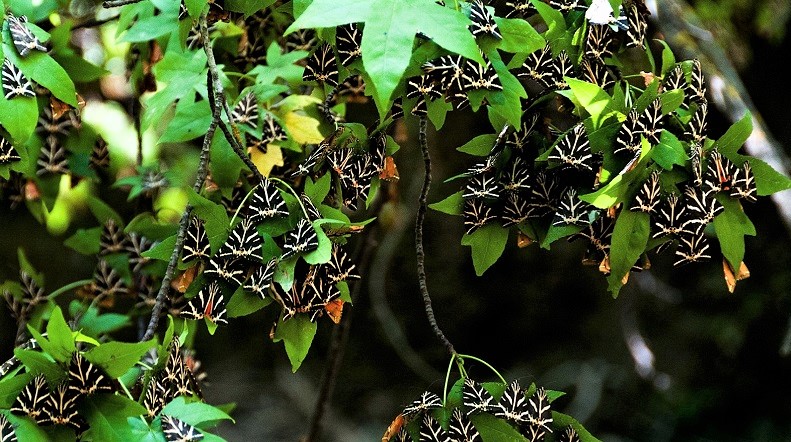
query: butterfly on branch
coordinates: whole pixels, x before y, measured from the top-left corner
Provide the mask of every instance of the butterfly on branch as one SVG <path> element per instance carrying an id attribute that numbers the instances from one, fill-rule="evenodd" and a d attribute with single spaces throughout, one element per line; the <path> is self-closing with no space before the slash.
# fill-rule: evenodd
<path id="1" fill-rule="evenodd" d="M 467 91 L 483 89 L 486 90 L 502 90 L 503 88 L 497 73 L 491 66 L 490 62 L 487 59 L 485 65 L 469 61 L 465 65 L 462 75 L 463 84 L 462 85 L 462 90 Z"/>
<path id="2" fill-rule="evenodd" d="M 234 107 L 231 114 L 232 121 L 237 124 L 245 124 L 253 128 L 256 128 L 259 115 L 259 110 L 256 95 L 249 91 L 245 96 L 241 97 L 238 103 Z"/>
<path id="3" fill-rule="evenodd" d="M 321 84 L 328 84 L 334 87 L 338 85 L 338 71 L 337 62 L 332 47 L 328 44 L 324 44 L 316 50 L 308 60 L 303 75 L 303 82 L 315 81 Z"/>
<path id="4" fill-rule="evenodd" d="M 11 14 L 5 16 L 9 25 L 9 29 L 13 43 L 20 56 L 25 57 L 33 50 L 37 50 L 45 53 L 47 50 L 41 43 L 40 41 L 26 25 L 27 21 L 27 17 L 23 15 L 18 17 Z"/>
<path id="5" fill-rule="evenodd" d="M 685 95 L 692 101 L 699 104 L 707 103 L 706 94 L 706 90 L 704 77 L 701 66 L 700 60 L 694 59 L 692 63 L 692 68 L 690 74 L 690 78 L 685 91 Z"/>
<path id="6" fill-rule="evenodd" d="M 362 55 L 361 47 L 362 37 L 362 32 L 355 23 L 351 23 L 336 27 L 336 44 L 338 52 L 341 58 L 341 63 L 343 66 L 347 66 Z"/>
<path id="7" fill-rule="evenodd" d="M 478 37 L 482 35 L 487 35 L 501 41 L 502 36 L 492 14 L 488 10 L 482 0 L 473 0 L 470 9 L 470 18 L 472 22 L 470 26 L 470 30 L 474 37 Z"/>
<path id="8" fill-rule="evenodd" d="M 201 288 L 196 296 L 189 300 L 188 304 L 181 311 L 180 316 L 188 319 L 197 320 L 205 318 L 216 324 L 227 324 L 227 313 L 226 304 L 223 297 L 221 286 L 215 281 L 211 281 L 208 285 Z"/>
<path id="9" fill-rule="evenodd" d="M 17 151 L 11 143 L 10 141 L 0 135 L 0 164 L 7 164 L 15 162 L 22 160 Z"/>
<path id="10" fill-rule="evenodd" d="M 689 223 L 690 227 L 697 225 L 696 232 L 702 232 L 706 225 L 712 222 L 716 216 L 723 212 L 724 208 L 720 202 L 716 200 L 714 191 L 707 191 L 687 186 L 684 191 L 690 218 Z"/>

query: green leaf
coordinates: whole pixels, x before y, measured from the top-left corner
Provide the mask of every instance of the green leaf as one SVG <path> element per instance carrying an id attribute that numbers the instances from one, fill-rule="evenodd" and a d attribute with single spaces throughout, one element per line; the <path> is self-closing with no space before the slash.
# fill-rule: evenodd
<path id="1" fill-rule="evenodd" d="M 502 84 L 503 89 L 498 91 L 493 91 L 487 92 L 486 96 L 492 109 L 506 119 L 508 123 L 515 127 L 520 127 L 522 114 L 522 98 L 527 98 L 527 93 L 519 80 L 511 73 L 503 62 L 498 51 L 492 47 L 486 53 Z"/>
<path id="2" fill-rule="evenodd" d="M 462 196 L 463 192 L 459 191 L 436 203 L 429 204 L 428 207 L 441 212 L 452 215 L 461 215 L 463 212 L 464 199 Z"/>
<path id="3" fill-rule="evenodd" d="M 511 19 L 495 17 L 495 21 L 503 38 L 498 47 L 500 49 L 507 52 L 516 53 L 530 53 L 536 50 L 541 49 L 545 46 L 546 42 L 542 36 L 526 21 L 522 19 Z"/>
<path id="4" fill-rule="evenodd" d="M 16 435 L 19 442 L 34 442 L 47 441 L 51 440 L 50 436 L 40 427 L 36 423 L 33 419 L 27 416 L 17 416 L 8 412 L 6 415 L 10 423 L 14 426 Z"/>
<path id="5" fill-rule="evenodd" d="M 304 255 L 303 258 L 308 264 L 321 264 L 326 263 L 331 259 L 332 253 L 332 242 L 321 227 L 327 220 L 318 219 L 320 220 L 313 221 L 312 225 L 316 232 L 318 239 L 318 248 Z"/>
<path id="6" fill-rule="evenodd" d="M 480 413 L 470 417 L 471 421 L 480 434 L 483 441 L 488 442 L 527 442 L 527 439 L 520 434 L 517 430 L 506 421 L 495 417 L 487 413 Z"/>
<path id="7" fill-rule="evenodd" d="M 581 200 L 587 202 L 601 209 L 606 209 L 613 206 L 615 204 L 622 198 L 623 190 L 623 180 L 625 175 L 618 175 L 604 186 L 595 192 L 578 196 Z"/>
<path id="8" fill-rule="evenodd" d="M 567 29 L 566 25 L 565 18 L 561 12 L 544 3 L 540 0 L 530 0 L 533 5 L 537 10 L 541 17 L 547 25 L 548 29 L 544 34 L 545 39 L 551 42 L 557 39 L 563 35 Z M 559 50 L 563 48 L 558 48 Z"/>
<path id="9" fill-rule="evenodd" d="M 326 173 L 315 182 L 309 177 L 307 179 L 305 185 L 305 194 L 316 204 L 320 204 L 326 197 L 329 193 L 332 182 L 332 176 L 330 173 Z"/>
<path id="10" fill-rule="evenodd" d="M 669 71 L 673 68 L 676 62 L 675 57 L 671 49 L 668 44 L 664 40 L 660 39 L 656 39 L 653 41 L 656 41 L 663 45 L 662 58 L 662 66 L 661 73 L 663 76 Z"/>
<path id="11" fill-rule="evenodd" d="M 477 229 L 471 234 L 466 234 L 462 237 L 461 244 L 471 247 L 471 253 L 476 275 L 480 276 L 492 265 L 497 261 L 504 251 L 508 236 L 508 230 L 498 225 L 490 224 Z"/>
<path id="12" fill-rule="evenodd" d="M 310 321 L 307 315 L 299 314 L 285 321 L 280 319 L 277 324 L 273 341 L 276 342 L 283 341 L 287 354 L 292 366 L 292 372 L 296 372 L 299 368 L 304 360 L 309 350 L 316 333 L 317 328 L 317 324 Z"/>
<path id="13" fill-rule="evenodd" d="M 121 37 L 120 41 L 133 43 L 136 42 L 145 42 L 153 40 L 161 36 L 169 34 L 178 28 L 178 20 L 176 15 L 166 14 L 161 14 L 142 18 L 136 21 L 131 28 L 128 29 L 125 34 Z"/>
<path id="14" fill-rule="evenodd" d="M 174 249 L 176 241 L 176 234 L 161 241 L 146 251 L 141 254 L 144 257 L 156 260 L 167 262 L 169 261 Z"/>
<path id="15" fill-rule="evenodd" d="M 214 406 L 201 402 L 187 402 L 184 397 L 177 397 L 165 406 L 161 413 L 162 414 L 174 417 L 183 421 L 190 425 L 195 426 L 200 428 L 206 424 L 212 424 L 218 421 L 227 420 L 234 421 L 228 414 Z"/>
<path id="16" fill-rule="evenodd" d="M 64 241 L 64 245 L 84 255 L 95 255 L 99 253 L 100 249 L 100 240 L 102 229 L 102 227 L 94 227 L 96 228 L 84 229 L 79 229 L 70 237 Z"/>
<path id="17" fill-rule="evenodd" d="M 216 252 L 228 236 L 229 220 L 226 210 L 221 205 L 217 204 L 198 194 L 191 188 L 187 190 L 189 204 L 193 206 L 193 213 L 205 222 L 206 231 L 209 238 L 212 252 Z"/>
<path id="18" fill-rule="evenodd" d="M 66 362 L 70 360 L 74 351 L 76 350 L 72 331 L 66 322 L 60 307 L 56 307 L 51 313 L 47 326 L 47 332 L 51 347 L 47 352 L 56 360 L 60 362 Z"/>
<path id="19" fill-rule="evenodd" d="M 684 98 L 684 94 L 683 90 L 679 89 L 675 89 L 662 93 L 660 96 L 661 106 L 661 110 L 662 114 L 668 114 L 676 110 L 680 107 L 683 102 Z"/>
<path id="20" fill-rule="evenodd" d="M 127 422 L 133 435 L 133 439 L 137 442 L 161 442 L 165 441 L 164 436 L 153 429 L 149 425 L 145 420 L 139 417 L 127 417 Z"/>
<path id="21" fill-rule="evenodd" d="M 9 100 L 5 98 L 5 94 L 0 94 L 0 123 L 17 143 L 24 143 L 34 132 L 38 119 L 38 109 L 36 99 L 31 97 L 24 97 L 20 96 Z"/>
<path id="22" fill-rule="evenodd" d="M 84 397 L 81 410 L 89 424 L 91 440 L 107 442 L 122 442 L 136 440 L 132 428 L 128 423 L 128 418 L 145 415 L 147 410 L 141 405 L 125 396 L 120 395 L 99 393 Z"/>
<path id="23" fill-rule="evenodd" d="M 622 280 L 626 276 L 645 250 L 650 234 L 650 221 L 647 213 L 622 210 L 617 218 L 613 232 L 610 253 L 610 261 L 611 273 L 608 277 L 609 289 L 616 298 L 622 285 Z"/>
<path id="24" fill-rule="evenodd" d="M 84 312 L 81 316 L 77 326 L 80 331 L 90 336 L 98 337 L 100 335 L 116 331 L 132 324 L 129 316 L 117 313 L 108 313 L 100 314 L 98 309 L 94 307 Z"/>
<path id="25" fill-rule="evenodd" d="M 755 179 L 758 196 L 766 196 L 784 190 L 791 189 L 791 179 L 774 169 L 768 164 L 762 160 L 754 157 L 749 157 L 746 161 L 750 163 Z"/>
<path id="26" fill-rule="evenodd" d="M 86 352 L 84 355 L 88 361 L 103 368 L 111 377 L 118 378 L 135 365 L 148 350 L 156 345 L 156 340 L 133 343 L 127 343 L 115 341 L 107 342 Z"/>
<path id="27" fill-rule="evenodd" d="M 14 403 L 16 398 L 27 383 L 31 381 L 34 377 L 32 374 L 22 373 L 15 376 L 1 380 L 0 383 L 0 408 L 9 409 Z"/>
<path id="28" fill-rule="evenodd" d="M 726 157 L 730 157 L 736 154 L 737 152 L 744 144 L 749 137 L 753 129 L 751 113 L 748 111 L 739 121 L 730 126 L 728 130 L 715 142 L 714 146 Z"/>
<path id="29" fill-rule="evenodd" d="M 649 151 L 648 156 L 666 170 L 672 170 L 674 165 L 684 166 L 688 158 L 688 156 L 682 144 L 674 134 L 667 130 L 662 130 L 660 137 L 660 142 Z"/>
<path id="30" fill-rule="evenodd" d="M 146 129 L 153 123 L 158 123 L 165 111 L 169 109 L 174 101 L 188 94 L 200 85 L 205 88 L 206 77 L 204 73 L 206 68 L 206 56 L 204 51 L 198 51 L 183 53 L 169 48 L 164 58 L 154 65 L 153 70 L 158 82 L 167 85 L 163 88 L 159 89 L 145 101 L 145 108 L 142 120 L 142 129 Z"/>
<path id="31" fill-rule="evenodd" d="M 249 293 L 240 286 L 232 295 L 226 307 L 227 309 L 227 315 L 232 318 L 244 316 L 251 314 L 270 304 L 273 300 L 269 297 L 262 299 L 253 293 Z"/>
<path id="32" fill-rule="evenodd" d="M 592 83 L 567 77 L 566 80 L 569 86 L 573 100 L 581 106 L 591 115 L 592 129 L 597 129 L 615 112 L 614 110 L 606 111 L 611 100 L 609 94 L 597 85 Z"/>
<path id="33" fill-rule="evenodd" d="M 570 416 L 554 411 L 552 411 L 553 424 L 558 428 L 564 428 L 570 425 L 580 437 L 580 442 L 602 442 L 592 435 L 575 419 Z"/>
<path id="34" fill-rule="evenodd" d="M 218 130 L 214 134 L 210 148 L 210 165 L 212 176 L 212 180 L 217 183 L 220 187 L 227 188 L 232 188 L 236 183 L 244 164 L 234 151 L 222 132 Z"/>
<path id="35" fill-rule="evenodd" d="M 28 372 L 37 375 L 42 373 L 49 382 L 54 383 L 61 381 L 67 376 L 63 369 L 59 367 L 55 361 L 45 353 L 31 350 L 23 350 L 18 348 L 14 350 L 14 354 L 27 369 Z"/>
<path id="36" fill-rule="evenodd" d="M 97 220 L 103 225 L 111 218 L 115 221 L 117 225 L 123 227 L 124 223 L 122 218 L 115 210 L 102 200 L 95 196 L 91 195 L 87 197 L 87 204 L 90 210 Z"/>
<path id="37" fill-rule="evenodd" d="M 582 227 L 573 225 L 567 225 L 557 226 L 553 224 L 549 228 L 545 237 L 541 244 L 541 248 L 549 250 L 552 243 L 559 239 L 575 234 L 582 230 Z"/>
<path id="38" fill-rule="evenodd" d="M 225 7 L 229 10 L 243 13 L 246 17 L 251 15 L 263 8 L 270 6 L 275 3 L 275 0 L 226 0 Z"/>
<path id="39" fill-rule="evenodd" d="M 177 105 L 174 117 L 168 124 L 164 132 L 158 142 L 160 143 L 188 141 L 199 137 L 206 133 L 210 125 L 212 118 L 212 113 L 207 99 L 192 103 L 182 104 Z"/>
<path id="40" fill-rule="evenodd" d="M 723 194 L 717 194 L 717 200 L 724 206 L 724 211 L 716 216 L 713 223 L 723 256 L 725 257 L 734 269 L 739 269 L 744 258 L 745 250 L 745 243 L 744 236 L 747 235 L 753 236 L 757 234 L 753 224 L 744 212 L 740 202 Z"/>
<path id="41" fill-rule="evenodd" d="M 76 108 L 78 106 L 74 84 L 68 74 L 49 54 L 38 51 L 33 51 L 27 56 L 23 58 L 19 56 L 9 43 L 9 41 L 5 41 L 3 44 L 4 53 L 25 75 L 29 79 L 48 89 L 56 97 L 65 103 Z"/>
<path id="42" fill-rule="evenodd" d="M 427 105 L 428 111 L 428 117 L 434 126 L 436 130 L 440 130 L 444 124 L 446 118 L 447 112 L 452 111 L 453 106 L 450 102 L 446 102 L 443 98 L 434 100 L 428 101 Z"/>
<path id="43" fill-rule="evenodd" d="M 207 0 L 184 0 L 185 5 L 187 8 L 189 16 L 194 19 L 197 19 L 203 9 L 207 4 Z"/>
<path id="44" fill-rule="evenodd" d="M 496 139 L 497 135 L 493 134 L 485 134 L 483 135 L 479 135 L 469 141 L 463 145 L 457 148 L 458 151 L 476 156 L 486 156 L 490 153 Z"/>

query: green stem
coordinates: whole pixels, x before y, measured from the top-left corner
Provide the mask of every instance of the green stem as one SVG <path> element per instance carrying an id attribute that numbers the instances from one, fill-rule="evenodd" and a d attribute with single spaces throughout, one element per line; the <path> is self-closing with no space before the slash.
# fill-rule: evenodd
<path id="1" fill-rule="evenodd" d="M 462 359 L 470 359 L 478 362 L 483 364 L 499 377 L 503 384 L 507 384 L 505 379 L 494 367 L 485 361 L 481 359 L 474 356 L 468 355 L 458 354 L 457 356 Z"/>
<path id="2" fill-rule="evenodd" d="M 124 384 L 123 382 L 119 380 L 118 384 L 120 385 L 122 389 L 126 394 L 132 401 L 136 401 L 135 400 L 128 389 Z"/>
<path id="3" fill-rule="evenodd" d="M 46 297 L 49 299 L 52 299 L 59 295 L 68 291 L 79 287 L 85 285 L 92 283 L 94 281 L 91 279 L 87 279 L 83 280 L 79 280 L 66 285 L 54 291 Z"/>
<path id="4" fill-rule="evenodd" d="M 443 405 L 447 405 L 447 392 L 448 386 L 451 370 L 453 363 L 459 355 L 457 354 L 453 354 L 450 359 L 449 362 L 444 383 L 443 394 Z"/>
<path id="5" fill-rule="evenodd" d="M 310 219 L 310 218 L 306 209 L 302 202 L 300 197 L 293 188 L 289 184 L 282 180 L 275 177 L 271 177 L 267 179 L 277 182 L 286 187 L 296 198 L 305 216 L 305 218 Z"/>
<path id="6" fill-rule="evenodd" d="M 259 185 L 256 185 L 247 193 L 237 208 L 232 217 L 229 224 L 232 226 L 234 223 L 234 221 L 238 215 L 239 211 L 244 207 L 245 207 L 245 203 Z"/>

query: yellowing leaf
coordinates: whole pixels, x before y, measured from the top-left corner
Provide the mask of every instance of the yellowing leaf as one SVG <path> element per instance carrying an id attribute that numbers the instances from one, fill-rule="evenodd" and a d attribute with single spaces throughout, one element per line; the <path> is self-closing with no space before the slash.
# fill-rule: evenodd
<path id="1" fill-rule="evenodd" d="M 268 177 L 271 171 L 274 166 L 283 166 L 284 162 L 281 148 L 278 146 L 273 144 L 269 144 L 266 153 L 261 152 L 258 148 L 253 148 L 249 149 L 251 159 L 258 169 L 263 175 Z"/>
<path id="2" fill-rule="evenodd" d="M 299 144 L 318 144 L 326 138 L 319 132 L 320 121 L 313 118 L 297 112 L 288 112 L 283 119 L 287 131 L 291 136 L 293 140 Z"/>

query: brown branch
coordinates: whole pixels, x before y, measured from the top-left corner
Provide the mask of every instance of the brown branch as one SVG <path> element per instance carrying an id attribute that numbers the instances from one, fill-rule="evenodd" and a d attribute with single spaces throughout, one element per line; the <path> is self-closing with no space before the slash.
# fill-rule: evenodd
<path id="1" fill-rule="evenodd" d="M 146 332 L 140 341 L 145 341 L 151 339 L 155 333 L 165 300 L 168 294 L 171 282 L 183 244 L 191 213 L 193 208 L 188 203 L 180 220 L 175 246 L 171 254 L 165 274 L 154 304 Z M 221 109 L 216 103 L 212 89 L 208 88 L 209 105 L 212 110 L 212 120 L 203 141 L 197 175 L 193 187 L 194 192 L 199 192 L 205 181 L 208 173 L 209 151 L 217 126 L 221 124 Z M 199 24 L 203 45 L 207 55 L 211 52 L 205 13 L 199 18 Z M 208 81 L 217 76 L 217 67 L 213 56 L 208 59 Z"/>
<path id="2" fill-rule="evenodd" d="M 130 4 L 138 3 L 143 0 L 108 0 L 103 3 L 103 7 L 106 8 L 111 8 L 118 7 Z"/>
<path id="3" fill-rule="evenodd" d="M 423 156 L 425 168 L 425 172 L 423 185 L 420 196 L 415 228 L 415 237 L 418 279 L 427 317 L 430 324 L 436 336 L 442 343 L 451 357 L 455 356 L 456 352 L 453 346 L 439 327 L 436 321 L 433 310 L 432 303 L 427 286 L 425 268 L 425 256 L 423 242 L 423 226 L 425 217 L 427 210 L 427 202 L 431 181 L 431 161 L 428 148 L 426 135 L 427 125 L 427 120 L 425 116 L 421 116 L 419 130 L 419 143 Z"/>

